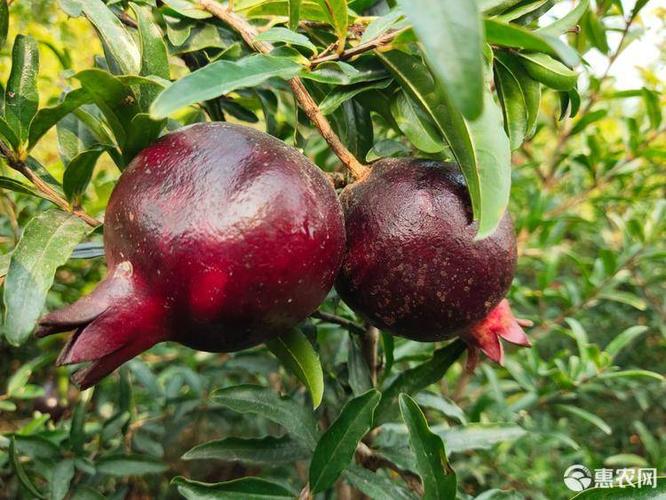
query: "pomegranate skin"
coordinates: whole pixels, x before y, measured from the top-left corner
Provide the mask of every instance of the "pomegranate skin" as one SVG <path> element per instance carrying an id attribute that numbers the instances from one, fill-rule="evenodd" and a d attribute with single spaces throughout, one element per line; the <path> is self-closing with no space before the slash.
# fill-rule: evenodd
<path id="1" fill-rule="evenodd" d="M 479 338 L 492 329 L 479 326 L 504 297 L 512 282 L 516 263 L 516 242 L 512 222 L 508 213 L 504 216 L 493 234 L 483 240 L 475 240 L 476 226 L 473 222 L 471 204 L 464 180 L 456 165 L 433 161 L 409 159 L 385 159 L 374 163 L 368 177 L 345 188 L 340 197 L 345 217 L 347 236 L 347 250 L 336 284 L 336 289 L 345 302 L 374 325 L 396 335 L 419 341 L 437 341 L 459 336 L 486 351 L 494 359 L 501 360 L 501 346 L 497 337 L 503 334 L 494 332 L 488 339 Z M 518 335 L 513 336 L 520 343 L 527 341 Z M 514 327 L 512 316 L 506 320 Z"/>
<path id="2" fill-rule="evenodd" d="M 61 364 L 94 360 L 75 380 L 83 386 L 91 385 L 126 360 L 162 340 L 173 340 L 202 351 L 229 352 L 254 346 L 288 331 L 315 310 L 331 288 L 343 256 L 345 236 L 342 212 L 334 191 L 323 173 L 299 152 L 276 139 L 256 130 L 226 123 L 197 124 L 168 134 L 138 154 L 122 175 L 111 196 L 105 216 L 105 248 L 109 274 L 106 280 L 89 296 L 63 310 L 50 313 L 41 320 L 40 336 L 77 327 L 77 331 L 59 358 Z"/>

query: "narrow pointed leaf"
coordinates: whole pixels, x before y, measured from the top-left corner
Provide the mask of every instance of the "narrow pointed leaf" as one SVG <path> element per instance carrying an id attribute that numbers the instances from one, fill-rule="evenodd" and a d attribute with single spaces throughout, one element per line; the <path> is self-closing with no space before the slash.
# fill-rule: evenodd
<path id="1" fill-rule="evenodd" d="M 404 371 L 396 377 L 389 387 L 383 391 L 382 398 L 377 410 L 377 423 L 389 421 L 394 414 L 390 409 L 395 408 L 397 399 L 400 393 L 413 394 L 439 381 L 446 373 L 450 367 L 466 349 L 464 342 L 458 340 L 437 350 L 429 360 L 413 368 Z"/>
<path id="2" fill-rule="evenodd" d="M 575 87 L 577 80 L 577 74 L 573 71 L 557 60 L 545 54 L 539 53 L 529 53 L 531 54 L 520 53 L 521 63 L 531 77 L 535 80 L 542 83 L 548 87 L 558 90 L 569 90 Z"/>
<path id="3" fill-rule="evenodd" d="M 8 0 L 1 0 L 0 3 L 0 49 L 2 49 L 6 43 L 8 34 L 9 24 L 9 11 Z"/>
<path id="4" fill-rule="evenodd" d="M 94 26 L 98 32 L 107 52 L 121 71 L 122 74 L 138 74 L 141 67 L 141 56 L 138 48 L 134 41 L 121 22 L 107 6 L 100 0 L 86 0 L 81 3 L 82 11 Z"/>
<path id="5" fill-rule="evenodd" d="M 63 176 L 63 190 L 66 197 L 69 201 L 75 200 L 79 201 L 81 196 L 85 191 L 92 177 L 93 170 L 97 161 L 101 154 L 105 151 L 105 147 L 98 147 L 85 151 L 76 156 L 68 165 Z"/>
<path id="6" fill-rule="evenodd" d="M 288 5 L 289 29 L 295 31 L 298 27 L 300 19 L 300 14 L 301 0 L 288 0 Z"/>
<path id="7" fill-rule="evenodd" d="M 424 492 L 423 498 L 427 500 L 444 500 L 456 498 L 456 477 L 448 462 L 443 442 L 440 437 L 435 434 L 429 429 L 425 416 L 415 401 L 409 395 L 401 394 L 399 398 L 399 404 L 402 417 L 408 429 L 410 444 L 415 454 L 418 472 L 422 480 Z"/>
<path id="8" fill-rule="evenodd" d="M 140 40 L 141 56 L 141 63 L 140 74 L 144 76 L 156 76 L 168 80 L 170 76 L 168 53 L 163 34 L 159 27 L 153 21 L 151 8 L 147 6 L 140 6 L 132 3 L 132 8 L 136 15 Z M 143 110 L 147 111 L 150 105 L 160 92 L 160 89 L 154 86 L 146 85 L 140 86 L 139 99 Z"/>
<path id="9" fill-rule="evenodd" d="M 561 18 L 548 25 L 536 30 L 537 33 L 558 36 L 567 32 L 567 30 L 574 28 L 579 22 L 589 6 L 589 0 L 579 0 L 576 6 L 571 11 Z"/>
<path id="10" fill-rule="evenodd" d="M 211 396 L 211 401 L 239 413 L 247 413 L 261 416 L 282 426 L 291 436 L 300 440 L 310 449 L 314 449 L 318 438 L 317 424 L 311 411 L 307 409 L 300 404 L 286 397 L 282 397 L 270 389 L 254 385 L 241 385 L 217 390 Z"/>
<path id="11" fill-rule="evenodd" d="M 239 461 L 243 463 L 260 465 L 265 464 L 282 465 L 286 463 L 290 463 L 307 458 L 309 454 L 308 450 L 293 439 L 287 436 L 277 437 L 267 436 L 262 438 L 240 438 L 232 437 L 208 442 L 196 446 L 183 455 L 183 460 L 210 460 Z"/>
<path id="12" fill-rule="evenodd" d="M 481 114 L 483 104 L 482 93 L 484 82 L 481 46 L 482 40 L 482 26 L 479 12 L 474 1 L 442 0 L 422 0 L 417 6 L 407 0 L 399 0 L 399 4 L 408 19 L 411 23 L 425 49 L 426 58 L 432 71 L 445 87 L 453 102 L 466 118 L 475 119 Z"/>
<path id="13" fill-rule="evenodd" d="M 526 107 L 527 113 L 526 136 L 530 137 L 535 133 L 540 104 L 541 96 L 541 85 L 528 74 L 516 56 L 499 50 L 495 55 L 495 60 L 509 71 L 517 81 L 520 87 Z"/>
<path id="14" fill-rule="evenodd" d="M 291 491 L 279 484 L 256 477 L 249 477 L 218 483 L 206 483 L 190 480 L 183 477 L 176 477 L 172 482 L 177 488 L 179 493 L 188 500 L 283 500 L 288 499 L 292 500 L 295 496 Z"/>
<path id="15" fill-rule="evenodd" d="M 642 325 L 637 325 L 627 329 L 612 339 L 610 343 L 606 347 L 604 351 L 610 355 L 612 360 L 627 346 L 635 339 L 647 331 L 649 327 Z"/>
<path id="16" fill-rule="evenodd" d="M 385 477 L 376 472 L 371 471 L 355 464 L 351 464 L 344 473 L 344 476 L 350 484 L 370 498 L 376 500 L 390 499 L 395 500 L 408 500 L 417 498 L 412 493 L 396 484 L 396 480 Z"/>
<path id="17" fill-rule="evenodd" d="M 321 492 L 329 488 L 337 479 L 342 472 L 351 462 L 358 443 L 372 427 L 373 415 L 381 396 L 379 392 L 373 389 L 349 401 L 343 408 L 340 414 L 323 435 L 319 441 L 313 455 L 310 466 L 309 479 L 310 488 L 313 493 Z"/>
<path id="18" fill-rule="evenodd" d="M 302 67 L 292 59 L 261 54 L 257 54 L 235 61 L 217 61 L 187 75 L 176 82 L 159 95 L 151 107 L 151 113 L 154 119 L 165 118 L 171 113 L 189 105 L 215 98 L 240 88 L 257 86 L 270 78 L 276 77 L 287 79 L 297 75 Z"/>
<path id="19" fill-rule="evenodd" d="M 305 335 L 295 328 L 289 333 L 266 342 L 267 346 L 286 368 L 297 376 L 300 381 L 305 385 L 310 393 L 312 399 L 313 407 L 316 408 L 320 405 L 323 396 L 324 386 L 323 373 L 319 357 L 312 345 Z"/>
<path id="20" fill-rule="evenodd" d="M 344 48 L 348 28 L 349 24 L 347 4 L 347 0 L 316 0 L 321 7 L 322 11 L 326 13 L 330 24 L 333 26 L 338 38 L 338 46 Z"/>
<path id="21" fill-rule="evenodd" d="M 573 67 L 581 60 L 575 50 L 568 46 L 557 38 L 546 34 L 540 34 L 528 30 L 516 24 L 503 22 L 496 19 L 486 19 L 485 23 L 486 41 L 491 44 L 524 49 L 547 53 L 558 57 L 566 64 Z"/>
<path id="22" fill-rule="evenodd" d="M 511 149 L 515 150 L 520 147 L 526 135 L 528 115 L 526 102 L 518 80 L 508 68 L 498 61 L 494 66 L 495 78 L 495 84 L 502 108 L 504 121 L 504 128 L 509 137 Z"/>
<path id="23" fill-rule="evenodd" d="M 19 481 L 28 492 L 36 498 L 42 499 L 46 498 L 36 487 L 27 474 L 16 451 L 16 446 L 15 437 L 11 437 L 9 449 L 9 457 L 13 468 Z"/>
<path id="24" fill-rule="evenodd" d="M 47 293 L 53 281 L 56 269 L 66 261 L 74 248 L 87 232 L 89 228 L 79 218 L 59 210 L 52 209 L 39 215 L 29 222 L 20 241 L 13 252 L 8 272 L 5 280 L 4 293 L 5 314 L 3 330 L 9 343 L 13 345 L 20 345 L 27 339 L 35 325 L 43 309 Z"/>
<path id="25" fill-rule="evenodd" d="M 57 124 L 62 119 L 67 115 L 82 105 L 93 102 L 92 98 L 85 89 L 75 89 L 65 95 L 62 101 L 54 106 L 40 109 L 33 118 L 30 125 L 29 135 L 28 150 L 31 150 L 50 128 Z"/>
<path id="26" fill-rule="evenodd" d="M 39 55 L 37 42 L 31 37 L 23 35 L 18 35 L 15 40 L 12 52 L 12 67 L 5 91 L 4 112 L 5 120 L 18 139 L 19 144 L 27 140 L 30 123 L 37 111 L 39 102 L 39 95 L 37 85 L 37 80 L 39 68 Z"/>
<path id="27" fill-rule="evenodd" d="M 556 405 L 556 408 L 572 415 L 580 418 L 585 420 L 599 429 L 603 432 L 608 435 L 612 434 L 612 430 L 610 426 L 602 419 L 596 415 L 588 411 L 578 407 L 569 405 Z"/>
<path id="28" fill-rule="evenodd" d="M 441 133 L 433 122 L 432 119 L 425 114 L 420 107 L 413 102 L 412 98 L 401 92 L 396 95 L 391 104 L 391 112 L 394 119 L 400 129 L 414 146 L 421 151 L 432 154 L 440 152 L 445 149 L 445 144 Z"/>
<path id="29" fill-rule="evenodd" d="M 316 46 L 304 35 L 286 28 L 275 27 L 259 34 L 256 38 L 256 40 L 264 41 L 273 43 L 280 42 L 295 46 L 302 47 L 308 49 L 311 53 L 316 54 L 317 50 Z"/>

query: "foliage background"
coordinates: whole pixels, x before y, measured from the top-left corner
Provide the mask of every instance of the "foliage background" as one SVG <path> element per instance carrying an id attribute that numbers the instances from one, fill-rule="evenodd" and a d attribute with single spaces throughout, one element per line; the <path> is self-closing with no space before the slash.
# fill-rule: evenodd
<path id="1" fill-rule="evenodd" d="M 642 86 L 650 91 L 620 92 L 604 67 L 599 74 L 588 70 L 581 80 L 582 110 L 576 118 L 558 120 L 560 103 L 555 92 L 546 92 L 535 137 L 515 152 L 511 206 L 519 237 L 520 265 L 510 297 L 516 313 L 536 322 L 529 333 L 534 349 L 510 352 L 505 368 L 485 363 L 469 378 L 457 363 L 442 381 L 418 397 L 432 428 L 443 437 L 462 491 L 473 496 L 490 489 L 514 489 L 527 498 L 565 498 L 567 494 L 561 475 L 568 466 L 579 462 L 591 468 L 636 466 L 666 468 L 666 396 L 664 382 L 639 370 L 666 373 L 666 333 L 665 312 L 666 141 L 661 115 L 665 100 L 664 85 L 653 67 L 641 68 Z M 240 383 L 267 385 L 303 398 L 303 389 L 263 347 L 231 355 L 200 354 L 178 345 L 160 345 L 129 364 L 94 389 L 81 393 L 68 383 L 69 369 L 52 367 L 63 337 L 31 341 L 17 349 L 0 340 L 0 434 L 16 433 L 22 467 L 41 491 L 68 486 L 75 498 L 96 498 L 94 492 L 116 499 L 131 496 L 177 497 L 170 479 L 177 475 L 210 482 L 257 474 L 296 486 L 307 469 L 249 462 L 184 461 L 181 456 L 196 444 L 229 435 L 254 436 L 279 433 L 275 425 L 258 417 L 234 413 L 208 401 L 211 390 Z M 68 19 L 52 0 L 15 1 L 10 10 L 10 41 L 16 33 L 29 33 L 39 40 L 42 65 L 39 82 L 43 106 L 57 98 L 68 85 L 67 74 L 89 67 L 101 47 L 91 26 L 83 19 Z M 325 403 L 318 417 L 330 422 L 349 387 L 347 358 L 353 346 L 345 329 L 313 320 L 306 327 L 316 333 L 327 379 Z M 582 33 L 572 35 L 581 51 L 613 65 L 624 24 L 615 2 L 596 2 L 597 17 L 582 24 Z M 103 259 L 71 260 L 59 270 L 46 306 L 56 308 L 90 291 L 105 274 Z M 0 190 L 0 247 L 4 254 L 12 250 L 26 222 L 49 205 L 34 197 Z M 84 206 L 92 214 L 102 212 L 118 172 L 104 156 L 87 191 Z M 0 497 L 29 497 L 10 463 L 8 439 L 0 437 Z M 429 358 L 434 346 L 396 339 L 394 374 Z M 54 128 L 33 154 L 58 178 L 63 174 Z M 645 15 L 663 20 L 663 8 L 648 5 L 634 23 L 620 47 L 640 41 Z M 64 446 L 72 426 L 85 428 L 85 458 L 75 457 Z M 324 308 L 355 321 L 354 315 L 332 296 Z M 322 142 L 312 137 L 304 145 L 307 153 L 321 162 Z M 10 63 L 8 44 L 0 57 L 0 80 L 6 81 Z M 380 437 L 386 445 L 405 438 L 399 429 L 388 430 Z M 623 376 L 613 376 L 610 364 L 624 369 Z M 410 456 L 394 456 L 395 462 L 409 464 Z M 186 71 L 173 60 L 175 75 Z M 618 352 L 618 338 L 629 340 Z M 84 408 L 84 422 L 75 421 Z M 3 175 L 16 175 L 3 166 Z"/>

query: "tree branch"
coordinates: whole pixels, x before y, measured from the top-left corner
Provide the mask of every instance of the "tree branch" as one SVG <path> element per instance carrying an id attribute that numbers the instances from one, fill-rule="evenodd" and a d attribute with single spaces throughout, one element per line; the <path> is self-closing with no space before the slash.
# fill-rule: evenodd
<path id="1" fill-rule="evenodd" d="M 362 350 L 364 358 L 370 371 L 370 375 L 373 386 L 377 385 L 378 357 L 378 349 L 379 331 L 376 327 L 369 325 L 365 332 L 365 334 L 362 338 Z"/>
<path id="2" fill-rule="evenodd" d="M 0 155 L 4 157 L 10 167 L 19 172 L 30 181 L 39 192 L 47 199 L 65 211 L 73 214 L 81 219 L 89 225 L 93 227 L 99 226 L 101 222 L 91 216 L 84 211 L 79 209 L 73 209 L 68 202 L 26 165 L 24 161 L 18 158 L 16 154 L 8 147 L 4 143 L 0 142 Z"/>
<path id="3" fill-rule="evenodd" d="M 411 472 L 402 470 L 392 462 L 378 455 L 364 443 L 360 442 L 356 450 L 356 455 L 361 465 L 373 472 L 380 468 L 386 468 L 398 474 L 403 479 L 410 489 L 416 493 L 419 497 L 423 497 L 423 488 L 420 478 L 415 474 Z"/>
<path id="4" fill-rule="evenodd" d="M 369 170 L 367 166 L 362 165 L 342 142 L 333 130 L 329 123 L 299 78 L 295 77 L 290 80 L 289 84 L 299 105 L 343 164 L 351 173 L 354 178 L 360 179 L 366 176 Z M 273 50 L 273 46 L 269 43 L 255 39 L 258 33 L 256 29 L 243 18 L 222 5 L 215 0 L 199 0 L 199 6 L 234 29 L 252 49 L 265 54 Z"/>

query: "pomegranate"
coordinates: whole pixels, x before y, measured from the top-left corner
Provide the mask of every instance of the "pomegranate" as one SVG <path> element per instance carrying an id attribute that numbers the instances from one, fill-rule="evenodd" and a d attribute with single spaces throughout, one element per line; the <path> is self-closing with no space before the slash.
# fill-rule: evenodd
<path id="1" fill-rule="evenodd" d="M 348 305 L 377 327 L 416 341 L 436 341 L 459 336 L 472 346 L 480 349 L 497 362 L 503 362 L 503 351 L 499 337 L 520 345 L 529 345 L 528 340 L 504 299 L 513 278 L 516 260 L 516 241 L 510 216 L 506 213 L 493 234 L 485 239 L 475 240 L 476 225 L 472 220 L 471 202 L 462 176 L 453 164 L 411 159 L 385 159 L 374 163 L 367 178 L 345 188 L 340 197 L 345 215 L 347 238 L 347 250 L 335 288 Z"/>
<path id="2" fill-rule="evenodd" d="M 256 130 L 226 123 L 197 124 L 166 135 L 138 155 L 120 177 L 106 209 L 104 239 L 109 276 L 89 295 L 64 309 L 49 313 L 40 320 L 39 336 L 76 330 L 58 358 L 58 364 L 92 362 L 75 374 L 74 381 L 82 388 L 91 386 L 126 361 L 159 342 L 172 340 L 196 349 L 214 352 L 230 352 L 254 346 L 289 330 L 315 310 L 331 288 L 343 256 L 345 235 L 342 211 L 334 191 L 323 173 L 299 152 L 276 139 Z"/>

